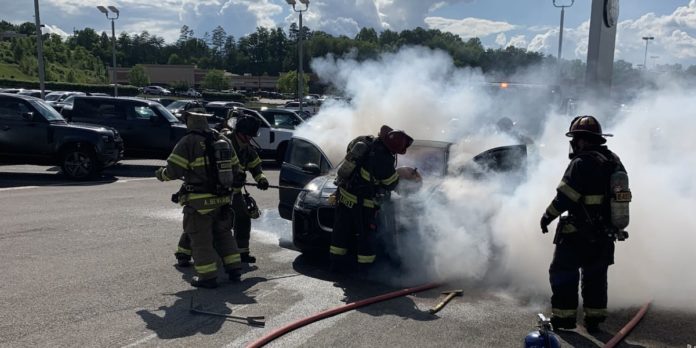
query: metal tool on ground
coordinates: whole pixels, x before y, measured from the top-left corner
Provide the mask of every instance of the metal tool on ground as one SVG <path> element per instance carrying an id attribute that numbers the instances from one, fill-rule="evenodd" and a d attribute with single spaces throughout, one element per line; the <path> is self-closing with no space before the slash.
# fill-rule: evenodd
<path id="1" fill-rule="evenodd" d="M 264 327 L 266 323 L 264 322 L 265 318 L 264 316 L 237 316 L 221 313 L 207 311 L 201 310 L 198 306 L 194 307 L 193 304 L 193 297 L 191 297 L 190 301 L 190 305 L 189 312 L 196 314 L 202 314 L 223 317 L 237 320 L 241 320 L 246 321 L 248 325 Z"/>
<path id="2" fill-rule="evenodd" d="M 449 290 L 451 291 L 446 291 L 441 293 L 446 295 L 446 296 L 443 300 L 434 307 L 429 310 L 429 314 L 434 314 L 440 311 L 450 300 L 456 296 L 462 296 L 463 292 L 463 290 Z"/>
<path id="3" fill-rule="evenodd" d="M 280 189 L 285 189 L 301 191 L 308 192 L 310 191 L 306 189 L 293 187 L 287 186 L 270 185 L 267 187 L 271 188 Z M 259 186 L 255 183 L 246 183 L 243 185 L 250 186 L 255 186 L 253 187 Z"/>

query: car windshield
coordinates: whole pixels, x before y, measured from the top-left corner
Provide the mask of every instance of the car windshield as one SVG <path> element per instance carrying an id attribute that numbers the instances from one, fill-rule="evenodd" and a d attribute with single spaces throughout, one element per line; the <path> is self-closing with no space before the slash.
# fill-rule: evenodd
<path id="1" fill-rule="evenodd" d="M 50 94 L 45 97 L 45 101 L 56 101 L 60 99 L 63 95 L 61 94 Z"/>
<path id="2" fill-rule="evenodd" d="M 44 102 L 40 100 L 29 100 L 27 101 L 42 114 L 46 120 L 50 121 L 65 121 L 63 117 L 53 108 Z"/>
<path id="3" fill-rule="evenodd" d="M 171 113 L 168 109 L 163 106 L 159 104 L 157 104 L 153 106 L 153 107 L 158 110 L 161 115 L 169 122 L 172 123 L 179 123 L 179 120 L 173 115 Z"/>
<path id="4" fill-rule="evenodd" d="M 74 103 L 74 99 L 75 97 L 73 94 L 62 101 L 63 105 L 64 104 L 72 105 Z"/>
<path id="5" fill-rule="evenodd" d="M 165 107 L 169 110 L 175 110 L 183 108 L 188 102 L 189 101 L 185 101 L 179 100 L 171 103 Z"/>

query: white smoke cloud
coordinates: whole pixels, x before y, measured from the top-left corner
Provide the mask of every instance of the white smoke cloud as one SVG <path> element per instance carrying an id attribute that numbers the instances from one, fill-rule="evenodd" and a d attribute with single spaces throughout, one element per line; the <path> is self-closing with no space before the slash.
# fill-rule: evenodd
<path id="1" fill-rule="evenodd" d="M 549 295 L 548 270 L 553 250 L 552 233 L 542 235 L 538 221 L 555 194 L 555 188 L 568 164 L 566 132 L 570 118 L 551 112 L 518 115 L 517 119 L 535 136 L 535 145 L 529 147 L 529 165 L 525 179 L 520 182 L 500 175 L 477 181 L 454 172 L 443 180 L 427 177 L 422 190 L 402 202 L 418 207 L 412 211 L 402 211 L 399 217 L 418 229 L 410 233 L 403 250 L 412 252 L 403 258 L 417 262 L 406 266 L 420 270 L 404 280 L 423 280 L 424 274 L 433 278 L 509 287 L 524 294 Z M 645 94 L 629 113 L 613 115 L 599 108 L 597 100 L 580 106 L 578 112 L 596 115 L 609 131 L 617 135 L 607 143 L 622 159 L 628 171 L 634 196 L 629 240 L 617 244 L 616 265 L 611 267 L 609 277 L 610 305 L 635 305 L 653 297 L 659 305 L 696 309 L 692 296 L 696 289 L 696 279 L 686 269 L 696 262 L 696 254 L 690 251 L 696 244 L 696 216 L 689 211 L 696 205 L 696 158 L 689 155 L 696 146 L 696 137 L 692 136 L 696 100 L 676 90 Z M 484 149 L 516 143 L 513 139 L 496 133 L 491 125 L 502 115 L 492 111 L 501 103 L 515 103 L 512 99 L 498 100 L 470 86 L 482 83 L 485 77 L 477 70 L 455 68 L 447 54 L 422 48 L 406 48 L 395 54 L 386 54 L 379 60 L 359 63 L 351 59 L 324 58 L 313 61 L 313 70 L 352 101 L 326 105 L 315 117 L 297 131 L 297 135 L 312 139 L 324 149 L 335 164 L 344 156 L 346 144 L 357 135 L 376 134 L 382 124 L 402 129 L 417 139 L 453 141 L 450 168 L 456 167 Z"/>

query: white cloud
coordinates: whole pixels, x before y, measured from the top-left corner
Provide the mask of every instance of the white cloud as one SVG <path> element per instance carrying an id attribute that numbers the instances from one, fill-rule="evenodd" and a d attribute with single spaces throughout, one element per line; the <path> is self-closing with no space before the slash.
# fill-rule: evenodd
<path id="1" fill-rule="evenodd" d="M 519 48 L 527 48 L 527 43 L 526 36 L 524 35 L 515 35 L 517 36 L 513 36 L 507 44 L 506 46 L 511 46 Z"/>
<path id="2" fill-rule="evenodd" d="M 500 33 L 496 36 L 495 43 L 498 44 L 500 46 L 506 46 L 507 40 L 505 33 Z"/>
<path id="3" fill-rule="evenodd" d="M 427 17 L 425 21 L 431 29 L 437 29 L 457 34 L 463 38 L 480 37 L 484 37 L 493 34 L 509 31 L 515 29 L 515 26 L 509 23 L 476 18 L 451 19 L 440 17 Z"/>
<path id="4" fill-rule="evenodd" d="M 246 10 L 255 16 L 257 23 L 257 27 L 275 27 L 276 24 L 272 17 L 283 12 L 283 8 L 276 4 L 270 2 L 270 0 L 228 0 L 218 12 L 222 15 L 228 7 L 235 5 L 246 8 Z"/>
<path id="5" fill-rule="evenodd" d="M 45 34 L 49 33 L 52 34 L 56 34 L 60 36 L 64 39 L 68 37 L 70 35 L 56 25 L 45 25 L 42 30 L 42 33 Z"/>

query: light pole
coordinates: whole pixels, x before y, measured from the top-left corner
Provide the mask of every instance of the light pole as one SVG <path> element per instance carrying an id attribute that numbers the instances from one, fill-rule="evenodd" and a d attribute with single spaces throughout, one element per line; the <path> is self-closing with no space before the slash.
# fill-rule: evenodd
<path id="1" fill-rule="evenodd" d="M 646 37 L 642 37 L 642 39 L 646 41 L 645 50 L 644 60 L 643 67 L 644 70 L 647 70 L 647 64 L 646 66 L 647 60 L 648 44 L 650 40 L 654 40 L 654 37 L 650 36 Z"/>
<path id="2" fill-rule="evenodd" d="M 294 11 L 299 13 L 299 24 L 298 47 L 299 54 L 298 71 L 298 91 L 299 109 L 300 113 L 303 113 L 303 89 L 304 85 L 303 70 L 303 48 L 302 50 L 303 36 L 302 13 L 308 10 L 310 0 L 299 0 L 299 2 L 305 5 L 304 10 L 298 10 L 296 7 L 297 0 L 286 0 L 289 5 L 291 5 Z"/>
<path id="3" fill-rule="evenodd" d="M 561 77 L 561 67 L 562 47 L 563 36 L 564 22 L 564 12 L 565 8 L 573 6 L 575 0 L 571 0 L 570 5 L 558 5 L 556 0 L 553 0 L 553 5 L 557 8 L 561 8 L 561 10 L 559 32 L 558 54 L 557 56 L 559 72 L 559 81 Z"/>
<path id="4" fill-rule="evenodd" d="M 109 11 L 103 6 L 97 6 L 100 12 L 104 13 L 108 20 L 111 20 L 112 38 L 112 82 L 114 85 L 114 97 L 118 97 L 118 90 L 116 78 L 116 51 L 115 30 L 115 26 L 114 21 L 119 18 L 120 12 L 116 7 L 112 6 L 108 6 L 108 9 L 115 14 L 115 17 L 109 17 Z"/>
<path id="5" fill-rule="evenodd" d="M 34 0 L 35 14 L 36 36 L 37 47 L 38 63 L 38 69 L 41 95 L 42 100 L 45 96 L 45 75 L 43 55 L 42 30 L 41 32 L 41 24 L 39 12 L 39 4 L 38 0 Z"/>

